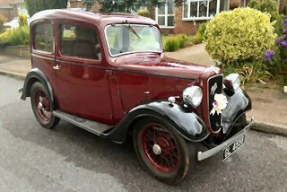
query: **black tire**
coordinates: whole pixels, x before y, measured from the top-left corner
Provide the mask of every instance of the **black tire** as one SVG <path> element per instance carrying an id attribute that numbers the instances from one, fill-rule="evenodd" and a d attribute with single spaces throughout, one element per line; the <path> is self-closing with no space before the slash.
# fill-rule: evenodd
<path id="1" fill-rule="evenodd" d="M 51 129 L 57 125 L 59 123 L 60 119 L 56 117 L 52 114 L 53 108 L 53 106 L 47 90 L 46 89 L 43 85 L 43 84 L 39 82 L 35 82 L 32 86 L 30 92 L 31 106 L 34 114 L 37 120 L 41 126 L 47 129 Z M 38 108 L 39 102 L 37 101 L 38 97 L 38 94 L 42 94 L 41 97 L 45 99 L 45 102 L 46 106 L 43 105 L 45 104 L 42 104 L 42 109 L 40 109 Z M 43 100 L 41 103 L 44 103 Z M 44 107 L 45 108 L 47 109 L 45 111 Z"/>
<path id="2" fill-rule="evenodd" d="M 148 117 L 138 121 L 133 132 L 133 136 L 134 146 L 137 156 L 142 166 L 155 178 L 160 181 L 170 185 L 176 184 L 183 180 L 187 175 L 190 170 L 195 167 L 196 161 L 196 154 L 194 146 L 186 141 L 175 129 L 171 124 L 165 121 L 155 118 Z M 172 164 L 175 156 L 175 161 L 178 162 L 177 167 L 173 168 L 174 170 L 170 172 L 165 172 L 167 171 L 162 168 L 170 164 L 163 165 L 158 167 L 153 163 L 151 159 L 166 159 L 166 157 L 160 157 L 165 155 L 164 154 L 165 149 L 164 145 L 158 144 L 163 153 L 157 154 L 153 151 L 156 154 L 147 155 L 147 153 L 152 150 L 147 150 L 147 145 L 144 150 L 145 137 L 148 124 L 156 124 L 168 131 L 159 131 L 164 134 L 170 135 L 170 140 L 173 145 L 177 145 L 177 147 L 173 147 L 174 151 L 172 153 Z M 152 139 L 155 141 L 156 136 Z M 153 147 L 156 143 L 154 141 Z M 154 158 L 150 157 L 154 155 Z M 166 146 L 166 151 L 168 148 Z M 154 150 L 154 147 L 151 148 Z"/>

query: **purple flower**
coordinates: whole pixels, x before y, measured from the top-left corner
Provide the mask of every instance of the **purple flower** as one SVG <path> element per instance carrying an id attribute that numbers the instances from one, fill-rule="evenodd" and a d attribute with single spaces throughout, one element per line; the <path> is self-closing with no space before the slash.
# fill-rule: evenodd
<path id="1" fill-rule="evenodd" d="M 277 45 L 279 46 L 281 43 L 282 41 L 279 37 L 276 41 Z"/>
<path id="2" fill-rule="evenodd" d="M 283 34 L 287 34 L 287 29 L 285 29 L 283 33 Z"/>
<path id="3" fill-rule="evenodd" d="M 283 41 L 281 44 L 285 47 L 287 47 L 287 41 Z"/>
<path id="4" fill-rule="evenodd" d="M 265 60 L 268 61 L 272 61 L 272 59 L 275 54 L 275 52 L 270 50 L 268 50 L 265 54 Z"/>

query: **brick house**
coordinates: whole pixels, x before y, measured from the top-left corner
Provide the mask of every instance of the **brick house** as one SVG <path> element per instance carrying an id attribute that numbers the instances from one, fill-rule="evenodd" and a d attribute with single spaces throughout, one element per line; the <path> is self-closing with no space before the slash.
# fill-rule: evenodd
<path id="1" fill-rule="evenodd" d="M 186 0 L 182 6 L 175 6 L 174 0 L 167 0 L 167 3 L 164 5 L 151 10 L 153 18 L 157 21 L 161 28 L 163 32 L 173 33 L 178 34 L 182 33 L 189 34 L 195 34 L 200 26 L 200 23 L 205 22 L 215 17 L 215 15 L 223 11 L 227 11 L 238 7 L 242 7 L 246 6 L 246 0 Z"/>
<path id="2" fill-rule="evenodd" d="M 246 5 L 246 0 L 186 0 L 182 6 L 175 6 L 174 0 L 167 0 L 166 4 L 160 7 L 150 8 L 149 11 L 151 12 L 152 18 L 158 22 L 161 28 L 162 32 L 179 34 L 180 33 L 191 34 L 195 34 L 197 31 L 200 23 L 207 21 L 213 18 L 217 14 L 222 11 L 223 11 Z M 85 6 L 81 0 L 70 0 L 70 8 L 84 8 Z M 100 8 L 100 5 L 96 3 L 92 8 L 92 12 L 99 12 Z"/>
<path id="3" fill-rule="evenodd" d="M 195 34 L 200 26 L 200 23 L 205 22 L 215 17 L 215 15 L 223 11 L 227 11 L 236 8 L 241 7 L 245 7 L 249 0 L 186 0 L 182 6 L 175 6 L 174 0 L 166 0 L 166 4 L 160 7 L 155 7 L 147 9 L 151 12 L 152 18 L 157 21 L 160 26 L 163 33 L 171 33 L 178 34 L 182 33 L 187 34 Z M 84 8 L 82 0 L 70 0 L 70 7 L 73 8 L 79 7 Z M 92 11 L 99 12 L 100 8 L 100 4 L 96 4 L 92 7 Z M 285 0 L 278 0 L 278 4 L 285 5 L 280 2 Z M 132 13 L 136 14 L 137 10 Z"/>
<path id="4" fill-rule="evenodd" d="M 0 3 L 0 15 L 4 16 L 9 21 L 13 19 L 13 18 L 18 16 L 19 14 L 23 14 L 28 15 L 28 10 L 27 12 L 26 6 L 24 2 L 24 0 L 1 0 Z"/>

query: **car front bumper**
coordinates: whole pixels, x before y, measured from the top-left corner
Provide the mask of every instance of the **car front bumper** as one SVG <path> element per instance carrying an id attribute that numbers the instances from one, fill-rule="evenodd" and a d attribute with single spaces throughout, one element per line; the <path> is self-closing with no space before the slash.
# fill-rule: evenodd
<path id="1" fill-rule="evenodd" d="M 197 157 L 198 161 L 201 161 L 210 157 L 213 156 L 221 151 L 222 151 L 227 147 L 233 143 L 247 132 L 250 128 L 254 122 L 254 118 L 251 118 L 251 120 L 245 128 L 244 126 L 244 129 L 226 141 L 219 145 L 209 150 L 203 152 L 201 151 L 198 152 Z"/>

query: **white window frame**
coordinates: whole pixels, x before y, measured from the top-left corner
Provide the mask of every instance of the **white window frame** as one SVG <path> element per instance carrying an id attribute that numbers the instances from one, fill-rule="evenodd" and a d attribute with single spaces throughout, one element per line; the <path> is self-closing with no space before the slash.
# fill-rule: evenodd
<path id="1" fill-rule="evenodd" d="M 209 16 L 203 17 L 199 17 L 199 2 L 207 1 L 208 2 L 207 7 L 207 15 L 209 15 L 209 5 L 211 0 L 186 0 L 186 3 L 188 3 L 188 13 L 187 17 L 184 17 L 185 3 L 183 3 L 182 14 L 182 20 L 184 21 L 188 21 L 205 20 L 210 20 L 214 18 L 215 17 L 207 17 Z M 190 14 L 190 3 L 192 2 L 197 2 L 197 17 L 191 17 Z M 219 12 L 220 14 L 220 0 L 217 0 L 216 14 L 215 14 L 216 16 Z M 226 10 L 227 12 L 230 8 L 230 0 L 228 0 L 228 7 L 227 5 L 228 9 Z"/>
<path id="2" fill-rule="evenodd" d="M 156 21 L 158 24 L 158 17 L 160 16 L 164 16 L 165 18 L 165 25 L 158 25 L 162 28 L 166 28 L 169 29 L 167 28 L 173 29 L 175 27 L 175 23 L 173 23 L 173 26 L 168 26 L 168 16 L 174 16 L 174 20 L 175 18 L 175 10 L 174 8 L 174 13 L 170 14 L 168 14 L 168 3 L 167 3 L 163 6 L 165 6 L 165 14 L 159 14 L 158 11 L 159 9 L 157 5 L 156 10 Z"/>

